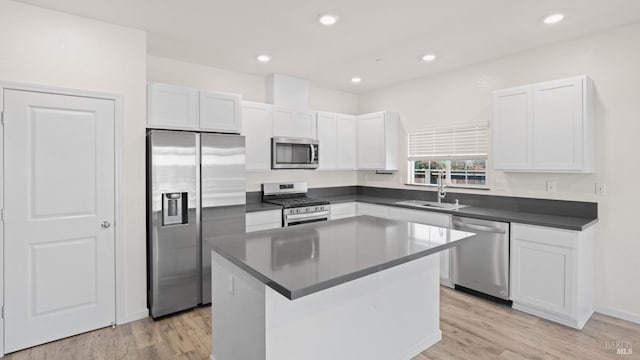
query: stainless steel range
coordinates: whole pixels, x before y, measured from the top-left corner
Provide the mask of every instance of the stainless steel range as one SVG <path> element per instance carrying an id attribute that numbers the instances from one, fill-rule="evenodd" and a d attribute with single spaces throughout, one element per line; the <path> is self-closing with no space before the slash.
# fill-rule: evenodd
<path id="1" fill-rule="evenodd" d="M 308 188 L 306 182 L 289 182 L 287 183 L 270 183 L 262 184 L 262 198 L 263 202 L 279 205 L 283 207 L 282 216 L 282 224 L 284 227 L 301 224 L 328 220 L 330 215 L 330 202 L 323 200 L 311 198 L 307 197 Z"/>

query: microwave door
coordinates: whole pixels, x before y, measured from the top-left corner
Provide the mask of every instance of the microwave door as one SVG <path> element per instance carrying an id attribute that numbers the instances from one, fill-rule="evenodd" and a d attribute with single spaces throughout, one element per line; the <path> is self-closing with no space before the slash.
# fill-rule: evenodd
<path id="1" fill-rule="evenodd" d="M 277 161 L 276 161 L 278 165 L 291 164 L 293 161 L 293 151 L 292 146 L 291 144 L 277 143 L 276 146 L 276 157 Z"/>
<path id="2" fill-rule="evenodd" d="M 306 164 L 310 162 L 311 157 L 309 147 L 309 145 L 305 144 L 296 144 L 292 146 L 292 164 Z"/>

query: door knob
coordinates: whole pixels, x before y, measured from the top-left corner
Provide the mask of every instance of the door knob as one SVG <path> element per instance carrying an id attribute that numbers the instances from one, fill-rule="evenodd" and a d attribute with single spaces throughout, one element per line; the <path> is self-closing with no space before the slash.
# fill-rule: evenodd
<path id="1" fill-rule="evenodd" d="M 102 228 L 106 228 L 105 229 L 110 227 L 111 225 L 112 224 L 108 221 L 103 221 L 101 225 Z"/>

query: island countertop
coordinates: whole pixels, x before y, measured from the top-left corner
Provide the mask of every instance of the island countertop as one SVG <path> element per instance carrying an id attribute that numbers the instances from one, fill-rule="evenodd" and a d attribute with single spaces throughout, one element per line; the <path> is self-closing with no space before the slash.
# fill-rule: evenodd
<path id="1" fill-rule="evenodd" d="M 289 299 L 292 300 L 429 255 L 445 250 L 471 238 L 475 234 L 456 230 L 402 221 L 384 219 L 368 216 L 359 216 L 343 219 L 302 225 L 217 238 L 211 245 L 213 250 L 263 283 Z"/>

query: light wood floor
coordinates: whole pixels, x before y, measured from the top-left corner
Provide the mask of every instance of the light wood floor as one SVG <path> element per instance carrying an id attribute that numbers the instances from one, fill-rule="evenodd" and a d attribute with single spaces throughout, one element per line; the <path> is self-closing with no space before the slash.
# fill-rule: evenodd
<path id="1" fill-rule="evenodd" d="M 597 314 L 593 316 L 582 331 L 572 329 L 525 314 L 502 305 L 498 305 L 450 289 L 442 288 L 441 297 L 441 327 L 444 339 L 412 360 L 441 359 L 461 359 L 465 360 L 488 359 L 582 359 L 586 360 L 609 359 L 631 360 L 640 358 L 640 325 Z M 107 328 L 65 339 L 7 355 L 4 359 L 9 360 L 44 359 L 48 360 L 127 359 L 196 359 L 203 360 L 208 359 L 211 352 L 210 329 L 210 307 L 204 307 L 158 321 L 146 319 L 119 326 L 115 329 Z M 633 353 L 629 355 L 617 355 L 615 349 L 609 349 L 606 342 L 625 341 L 631 344 Z"/>

